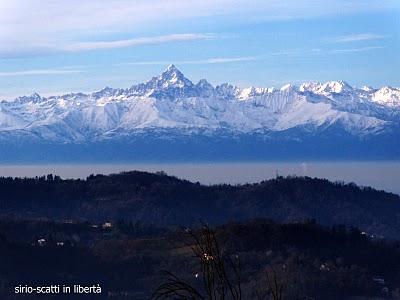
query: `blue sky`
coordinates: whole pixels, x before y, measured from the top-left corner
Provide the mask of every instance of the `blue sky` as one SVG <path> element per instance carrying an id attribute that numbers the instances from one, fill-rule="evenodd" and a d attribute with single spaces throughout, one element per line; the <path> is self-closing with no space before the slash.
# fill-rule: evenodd
<path id="1" fill-rule="evenodd" d="M 7 99 L 35 92 L 45 95 L 82 91 L 86 92 L 98 90 L 106 86 L 127 87 L 135 83 L 142 82 L 161 72 L 168 64 L 173 63 L 194 81 L 205 77 L 212 83 L 230 82 L 239 86 L 280 86 L 290 82 L 344 80 L 353 85 L 360 86 L 365 84 L 377 87 L 384 85 L 400 86 L 400 0 L 390 0 L 205 0 L 199 1 L 185 0 L 1 0 L 0 5 L 0 99 Z"/>

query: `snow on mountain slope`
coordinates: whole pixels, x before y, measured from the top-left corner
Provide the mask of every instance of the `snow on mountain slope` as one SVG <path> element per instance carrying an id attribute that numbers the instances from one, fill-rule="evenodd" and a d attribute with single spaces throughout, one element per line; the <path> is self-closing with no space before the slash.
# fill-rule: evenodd
<path id="1" fill-rule="evenodd" d="M 398 88 L 393 88 L 385 86 L 378 90 L 374 92 L 373 96 L 372 97 L 372 101 L 384 105 L 396 108 L 396 107 L 399 108 L 400 106 L 400 89 Z"/>
<path id="2" fill-rule="evenodd" d="M 60 142 L 84 142 L 102 139 L 120 134 L 134 134 L 138 131 L 161 129 L 177 129 L 190 131 L 205 130 L 211 133 L 220 129 L 241 133 L 280 131 L 300 127 L 310 128 L 314 131 L 321 131 L 333 126 L 339 126 L 348 133 L 357 136 L 375 134 L 393 126 L 398 126 L 400 118 L 400 89 L 385 87 L 378 90 L 370 88 L 357 89 L 342 81 L 322 83 L 305 83 L 299 86 L 287 85 L 278 90 L 273 88 L 254 88 L 240 89 L 227 83 L 214 87 L 202 78 L 196 85 L 185 77 L 175 66 L 171 65 L 161 74 L 145 83 L 135 85 L 127 89 L 117 89 L 107 88 L 88 95 L 80 93 L 43 98 L 36 94 L 20 97 L 11 102 L 0 101 L 0 135 L 6 131 L 17 135 L 21 132 L 27 132 L 41 139 Z"/>

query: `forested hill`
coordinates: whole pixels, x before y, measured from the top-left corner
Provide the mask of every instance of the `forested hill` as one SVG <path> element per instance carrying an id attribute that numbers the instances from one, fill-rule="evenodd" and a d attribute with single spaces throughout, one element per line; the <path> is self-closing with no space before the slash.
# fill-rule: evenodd
<path id="1" fill-rule="evenodd" d="M 313 218 L 324 225 L 341 224 L 355 226 L 370 235 L 376 235 L 391 238 L 400 238 L 400 199 L 398 195 L 375 190 L 371 188 L 362 188 L 353 184 L 333 183 L 327 180 L 304 177 L 279 177 L 258 183 L 234 186 L 230 185 L 219 185 L 207 186 L 175 178 L 162 173 L 150 173 L 134 171 L 106 176 L 102 175 L 90 176 L 84 180 L 65 180 L 51 175 L 37 178 L 0 178 L 0 215 L 10 217 L 35 219 L 44 218 L 59 220 L 78 220 L 101 221 L 130 220 L 156 224 L 161 226 L 190 225 L 203 221 L 212 224 L 266 217 L 278 221 L 289 222 Z"/>

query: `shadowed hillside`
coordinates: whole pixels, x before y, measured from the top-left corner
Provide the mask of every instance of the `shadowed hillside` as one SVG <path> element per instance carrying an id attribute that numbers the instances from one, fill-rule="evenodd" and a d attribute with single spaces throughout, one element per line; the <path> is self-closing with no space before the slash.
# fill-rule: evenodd
<path id="1" fill-rule="evenodd" d="M 150 295 L 165 280 L 164 269 L 185 280 L 202 292 L 201 275 L 202 269 L 191 251 L 194 241 L 189 233 L 198 235 L 201 229 L 185 230 L 176 229 L 164 230 L 129 222 L 117 222 L 110 227 L 92 223 L 68 223 L 37 221 L 21 221 L 1 220 L 0 225 L 0 299 L 75 299 L 38 295 L 15 297 L 13 291 L 15 285 L 77 284 L 90 285 L 99 283 L 103 290 L 101 295 L 89 295 L 86 299 L 150 299 Z M 278 224 L 268 220 L 259 219 L 243 223 L 232 223 L 212 228 L 222 253 L 239 261 L 242 300 L 263 300 L 272 299 L 268 281 L 275 275 L 285 300 L 314 299 L 344 300 L 389 298 L 400 299 L 400 260 L 399 243 L 372 239 L 355 228 L 347 228 L 343 226 L 321 227 L 313 221 L 293 224 Z"/>
<path id="2" fill-rule="evenodd" d="M 241 221 L 253 218 L 265 217 L 278 221 L 288 222 L 312 218 L 325 225 L 342 224 L 356 226 L 368 234 L 394 238 L 400 238 L 400 199 L 398 195 L 375 190 L 371 188 L 360 188 L 353 184 L 333 183 L 327 180 L 304 177 L 280 177 L 254 184 L 238 185 L 220 185 L 206 186 L 168 176 L 161 172 L 156 174 L 135 171 L 107 176 L 102 175 L 90 176 L 85 180 L 65 180 L 53 175 L 37 178 L 0 178 L 0 212 L 2 216 L 33 219 L 44 218 L 59 220 L 72 220 L 109 221 L 123 219 L 129 219 L 160 226 L 191 225 L 201 220 L 213 224 L 221 224 L 228 221 Z"/>

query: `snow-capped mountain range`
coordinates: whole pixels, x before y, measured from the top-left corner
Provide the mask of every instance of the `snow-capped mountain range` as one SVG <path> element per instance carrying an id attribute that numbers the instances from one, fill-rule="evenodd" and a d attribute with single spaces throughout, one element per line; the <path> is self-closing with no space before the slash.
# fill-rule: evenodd
<path id="1" fill-rule="evenodd" d="M 400 89 L 386 86 L 379 89 L 369 87 L 355 88 L 342 81 L 333 81 L 325 83 L 309 82 L 296 86 L 288 84 L 279 89 L 271 88 L 248 88 L 242 89 L 226 83 L 214 87 L 204 79 L 195 84 L 185 77 L 174 65 L 170 65 L 163 73 L 145 83 L 138 84 L 126 89 L 105 88 L 92 94 L 77 93 L 67 94 L 62 96 L 42 97 L 37 94 L 17 98 L 13 101 L 0 101 L 0 139 L 26 138 L 65 143 L 82 143 L 116 138 L 161 129 L 165 132 L 171 129 L 188 133 L 193 132 L 202 132 L 209 135 L 221 130 L 232 133 L 246 134 L 268 132 L 281 132 L 295 128 L 307 128 L 308 132 L 323 131 L 333 127 L 338 127 L 353 136 L 361 138 L 382 133 L 400 124 Z"/>

